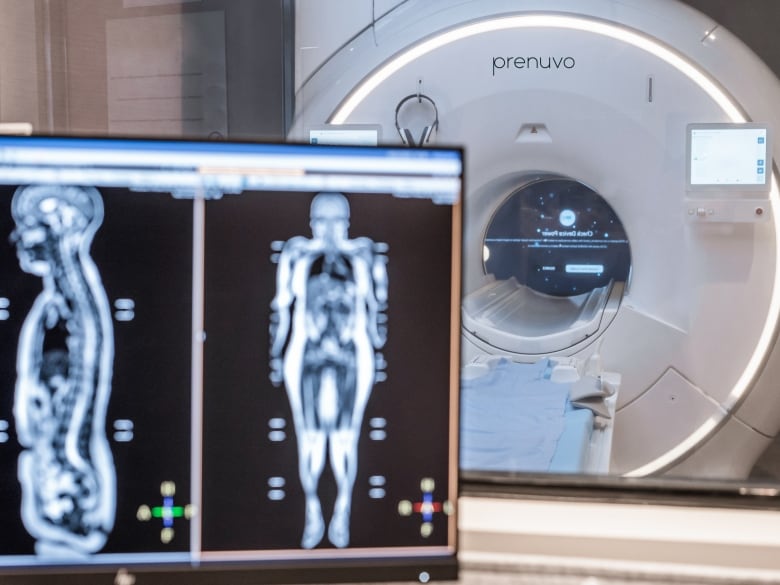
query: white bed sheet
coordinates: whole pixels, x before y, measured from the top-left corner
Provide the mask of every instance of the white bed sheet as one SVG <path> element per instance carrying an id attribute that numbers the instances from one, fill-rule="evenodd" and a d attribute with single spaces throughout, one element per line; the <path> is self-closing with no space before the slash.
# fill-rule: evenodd
<path id="1" fill-rule="evenodd" d="M 589 409 L 573 408 L 569 401 L 570 384 L 550 382 L 551 364 L 545 359 L 532 364 L 516 363 L 506 359 L 499 359 L 484 367 L 482 375 L 464 376 L 461 387 L 461 434 L 460 467 L 466 471 L 547 472 L 577 472 L 582 470 L 587 458 L 587 451 L 593 426 L 593 414 Z"/>

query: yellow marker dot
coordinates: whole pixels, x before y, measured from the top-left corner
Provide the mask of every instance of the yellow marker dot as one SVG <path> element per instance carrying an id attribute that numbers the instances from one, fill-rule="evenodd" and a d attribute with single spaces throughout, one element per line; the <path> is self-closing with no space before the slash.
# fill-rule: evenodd
<path id="1" fill-rule="evenodd" d="M 421 480 L 420 488 L 424 492 L 433 492 L 435 488 L 435 482 L 433 478 L 425 478 Z"/>
<path id="2" fill-rule="evenodd" d="M 138 508 L 136 516 L 139 521 L 148 521 L 152 518 L 151 510 L 148 506 L 142 505 Z"/>
<path id="3" fill-rule="evenodd" d="M 433 524 L 431 523 L 426 522 L 421 525 L 420 530 L 421 535 L 424 539 L 428 537 L 432 534 L 433 530 Z"/>
<path id="4" fill-rule="evenodd" d="M 170 543 L 174 537 L 174 532 L 173 528 L 166 527 L 161 530 L 160 536 L 162 543 L 166 544 Z"/>
<path id="5" fill-rule="evenodd" d="M 195 505 L 189 504 L 184 507 L 184 514 L 185 518 L 190 519 L 196 516 L 197 512 L 197 508 Z"/>
<path id="6" fill-rule="evenodd" d="M 452 515 L 454 512 L 454 506 L 452 502 L 448 500 L 443 503 L 442 509 L 445 515 Z"/>
<path id="7" fill-rule="evenodd" d="M 401 500 L 398 505 L 398 513 L 402 516 L 410 516 L 413 511 L 413 506 L 411 501 L 407 500 Z"/>
<path id="8" fill-rule="evenodd" d="M 162 496 L 167 497 L 171 497 L 175 495 L 176 488 L 175 487 L 175 483 L 171 481 L 165 481 L 161 483 L 160 492 Z"/>

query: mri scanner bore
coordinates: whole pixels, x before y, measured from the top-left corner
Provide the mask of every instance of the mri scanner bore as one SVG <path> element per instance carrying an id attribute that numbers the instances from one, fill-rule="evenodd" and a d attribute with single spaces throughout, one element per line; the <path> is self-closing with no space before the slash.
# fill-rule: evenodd
<path id="1" fill-rule="evenodd" d="M 383 139 L 400 143 L 395 108 L 404 97 L 422 93 L 436 104 L 437 129 L 434 144 L 463 144 L 466 151 L 463 245 L 461 470 L 465 472 L 553 472 L 746 481 L 780 429 L 780 400 L 776 399 L 778 317 L 780 313 L 780 215 L 772 134 L 780 121 L 780 81 L 753 52 L 711 18 L 676 0 L 465 0 L 407 0 L 396 2 L 359 34 L 344 30 L 334 52 L 312 58 L 326 32 L 316 25 L 317 11 L 299 10 L 300 51 L 296 115 L 289 138 L 303 141 L 311 127 L 380 126 Z M 411 135 L 419 136 L 430 119 L 403 120 Z"/>
<path id="2" fill-rule="evenodd" d="M 490 281 L 463 299 L 464 334 L 471 343 L 485 348 L 485 354 L 465 364 L 462 386 L 461 443 L 461 468 L 464 473 L 487 471 L 604 472 L 608 470 L 609 445 L 619 374 L 602 372 L 592 359 L 587 372 L 579 372 L 575 361 L 542 358 L 530 364 L 504 357 L 566 351 L 598 330 L 611 294 L 622 291 L 630 277 L 630 248 L 624 227 L 612 208 L 600 195 L 578 181 L 556 176 L 531 178 L 504 200 L 488 223 L 483 241 L 484 271 Z M 544 338 L 548 346 L 542 348 L 537 340 Z"/>
<path id="3" fill-rule="evenodd" d="M 630 270 L 630 248 L 624 228 L 614 211 L 604 199 L 586 186 L 576 181 L 562 178 L 545 178 L 531 181 L 510 195 L 499 207 L 487 227 L 484 239 L 484 271 L 502 280 L 514 278 L 518 283 L 544 295 L 568 297 L 590 292 L 594 289 L 607 286 L 613 281 L 627 282 Z"/>

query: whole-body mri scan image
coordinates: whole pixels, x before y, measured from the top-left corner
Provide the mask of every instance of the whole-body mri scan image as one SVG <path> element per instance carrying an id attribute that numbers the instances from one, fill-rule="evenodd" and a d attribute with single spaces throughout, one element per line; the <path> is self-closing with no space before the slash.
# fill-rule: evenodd
<path id="1" fill-rule="evenodd" d="M 25 528 L 35 540 L 36 553 L 53 557 L 95 553 L 102 548 L 114 522 L 116 502 L 114 464 L 105 431 L 105 416 L 111 388 L 114 346 L 110 308 L 97 268 L 90 255 L 90 244 L 104 217 L 101 195 L 93 188 L 42 185 L 21 187 L 14 194 L 11 206 L 15 229 L 11 237 L 16 246 L 21 270 L 41 278 L 42 287 L 23 323 L 18 341 L 17 370 L 13 412 L 21 450 L 18 463 L 18 476 L 22 491 L 21 514 Z"/>
<path id="2" fill-rule="evenodd" d="M 339 193 L 320 193 L 313 198 L 310 211 L 311 238 L 299 235 L 275 246 L 279 249 L 276 294 L 272 302 L 271 348 L 271 380 L 276 384 L 283 383 L 289 399 L 297 439 L 299 477 L 305 496 L 305 521 L 301 546 L 309 549 L 319 544 L 325 533 L 325 522 L 318 492 L 320 478 L 328 459 L 336 482 L 337 494 L 327 533 L 329 541 L 338 548 L 348 546 L 352 492 L 356 476 L 358 443 L 365 408 L 375 382 L 377 351 L 387 341 L 383 313 L 387 304 L 387 245 L 364 237 L 350 239 L 348 235 L 350 208 L 347 199 Z"/>
<path id="3" fill-rule="evenodd" d="M 0 555 L 16 555 L 46 563 L 102 563 L 104 558 L 117 554 L 143 555 L 156 550 L 179 554 L 189 545 L 189 519 L 148 519 L 140 512 L 165 500 L 162 486 L 176 486 L 176 504 L 190 505 L 190 394 L 192 254 L 191 204 L 164 193 L 91 186 L 27 184 L 0 189 L 0 406 L 0 514 L 4 524 L 0 536 Z"/>
<path id="4" fill-rule="evenodd" d="M 257 191 L 206 202 L 204 387 L 203 548 L 208 554 L 244 550 L 271 551 L 318 555 L 331 548 L 351 554 L 369 554 L 378 547 L 434 546 L 446 542 L 448 517 L 443 511 L 450 492 L 449 451 L 451 371 L 452 315 L 457 301 L 452 289 L 452 208 L 425 199 L 396 197 L 388 193 L 339 193 L 324 190 L 291 192 Z"/>

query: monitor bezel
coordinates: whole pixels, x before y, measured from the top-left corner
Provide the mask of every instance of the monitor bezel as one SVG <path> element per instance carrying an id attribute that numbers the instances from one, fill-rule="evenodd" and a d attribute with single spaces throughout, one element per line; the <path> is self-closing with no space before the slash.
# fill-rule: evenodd
<path id="1" fill-rule="evenodd" d="M 271 555 L 266 558 L 235 561 L 214 560 L 200 562 L 129 560 L 76 563 L 9 564 L 0 566 L 0 579 L 3 583 L 32 585 L 56 583 L 62 584 L 121 583 L 213 583 L 215 578 L 224 576 L 227 583 L 291 583 L 365 581 L 420 581 L 457 579 L 459 571 L 457 551 L 456 514 L 457 504 L 450 521 L 452 535 L 445 547 L 421 547 L 412 554 L 399 554 L 393 551 L 355 549 L 358 554 L 350 554 L 348 549 L 332 556 L 327 550 L 311 551 L 315 554 Z M 241 139 L 237 140 L 211 140 L 200 138 L 34 134 L 30 136 L 0 137 L 0 148 L 4 139 L 28 141 L 43 145 L 48 141 L 98 146 L 116 143 L 143 147 L 144 143 L 157 146 L 190 144 L 219 149 L 221 144 L 268 147 L 292 152 L 297 149 L 334 155 L 340 150 L 349 153 L 370 153 L 374 157 L 381 151 L 406 155 L 411 149 L 397 145 L 392 145 L 314 144 L 303 142 Z M 452 350 L 453 383 L 457 389 L 459 366 L 460 308 L 460 288 L 457 280 L 452 280 Z M 460 236 L 462 232 L 463 170 L 461 166 L 461 188 L 457 202 L 452 205 L 453 245 L 453 277 L 459 277 L 460 257 Z M 458 494 L 457 445 L 457 390 L 452 395 L 450 452 L 454 467 L 450 472 L 451 493 Z M 437 146 L 425 150 L 438 151 L 444 156 L 457 155 L 463 167 L 463 148 L 456 146 Z"/>

